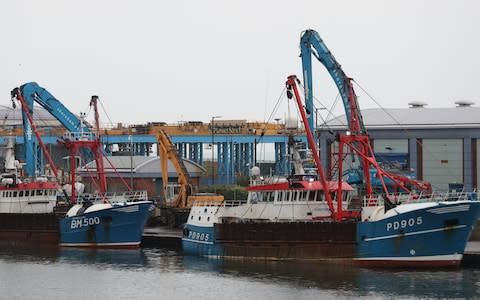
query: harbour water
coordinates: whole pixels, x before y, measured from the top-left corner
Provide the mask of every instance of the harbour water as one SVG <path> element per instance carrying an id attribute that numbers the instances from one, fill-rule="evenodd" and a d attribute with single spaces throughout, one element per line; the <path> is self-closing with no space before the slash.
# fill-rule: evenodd
<path id="1" fill-rule="evenodd" d="M 179 248 L 145 248 L 137 250 L 93 250 L 71 249 L 12 249 L 0 249 L 0 299 L 213 299 L 418 299 L 471 299 L 480 297 L 480 269 L 464 268 L 449 270 L 421 270 L 415 271 L 376 269 L 366 269 L 347 266 L 274 262 L 262 262 L 224 261 L 184 256 Z"/>

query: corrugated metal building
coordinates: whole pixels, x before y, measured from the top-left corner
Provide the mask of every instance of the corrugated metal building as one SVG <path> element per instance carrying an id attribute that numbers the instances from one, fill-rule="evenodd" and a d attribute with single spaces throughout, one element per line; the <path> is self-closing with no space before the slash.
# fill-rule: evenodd
<path id="1" fill-rule="evenodd" d="M 456 107 L 446 108 L 428 108 L 422 103 L 410 103 L 411 108 L 395 109 L 368 109 L 362 110 L 363 120 L 371 138 L 376 156 L 381 161 L 389 161 L 398 164 L 401 168 L 413 170 L 417 178 L 431 183 L 435 190 L 447 190 L 450 183 L 462 183 L 467 188 L 476 188 L 480 186 L 478 174 L 480 166 L 477 159 L 479 155 L 480 129 L 480 108 L 471 106 L 472 102 L 458 101 Z M 333 152 L 335 136 L 332 131 L 346 130 L 345 115 L 329 121 L 319 129 L 320 141 L 320 148 L 328 151 L 321 151 L 322 164 L 330 165 L 329 155 Z"/>

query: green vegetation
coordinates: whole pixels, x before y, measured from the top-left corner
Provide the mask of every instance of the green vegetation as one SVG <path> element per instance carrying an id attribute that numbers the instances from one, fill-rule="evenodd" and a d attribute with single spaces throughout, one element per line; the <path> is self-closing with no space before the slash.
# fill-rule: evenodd
<path id="1" fill-rule="evenodd" d="M 216 193 L 222 195 L 223 195 L 226 200 L 246 200 L 247 198 L 247 193 L 246 188 L 238 185 L 211 185 L 209 186 L 205 186 L 201 187 L 199 192 L 204 193 Z"/>

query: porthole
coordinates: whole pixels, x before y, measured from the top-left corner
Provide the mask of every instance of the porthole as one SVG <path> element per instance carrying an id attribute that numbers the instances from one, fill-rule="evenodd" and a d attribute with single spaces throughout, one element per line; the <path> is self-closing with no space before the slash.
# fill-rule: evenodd
<path id="1" fill-rule="evenodd" d="M 199 216 L 198 218 L 199 222 L 201 220 L 201 216 Z"/>

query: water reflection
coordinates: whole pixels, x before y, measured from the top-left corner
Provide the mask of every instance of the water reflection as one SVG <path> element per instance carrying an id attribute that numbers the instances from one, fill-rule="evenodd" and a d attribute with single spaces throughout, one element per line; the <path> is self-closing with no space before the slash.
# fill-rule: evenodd
<path id="1" fill-rule="evenodd" d="M 372 296 L 418 298 L 475 298 L 480 296 L 480 271 L 475 269 L 455 269 L 413 270 L 385 269 L 368 269 L 351 266 L 327 264 L 311 264 L 294 262 L 263 262 L 208 259 L 186 256 L 184 257 L 185 270 L 201 272 L 216 272 L 227 276 L 247 278 L 254 281 L 269 282 L 284 286 L 288 285 L 294 288 L 316 288 L 329 291 L 342 291 L 349 294 L 368 298 Z"/>
<path id="2" fill-rule="evenodd" d="M 59 257 L 59 247 L 52 247 L 28 246 L 7 246 L 5 245 L 0 248 L 0 260 L 12 262 L 27 262 L 48 263 L 52 263 L 57 261 Z"/>
<path id="3" fill-rule="evenodd" d="M 111 268 L 134 269 L 142 268 L 146 266 L 147 260 L 144 252 L 140 249 L 97 249 L 61 248 L 59 252 L 59 262 L 62 263 L 88 265 L 93 265 L 98 268 Z"/>
<path id="4" fill-rule="evenodd" d="M 216 289 L 220 283 L 225 287 L 229 286 L 232 291 L 239 286 L 255 290 L 251 293 L 268 293 L 280 289 L 288 289 L 293 296 L 298 290 L 320 295 L 338 295 L 342 298 L 474 298 L 480 297 L 480 269 L 426 270 L 413 271 L 409 270 L 364 269 L 351 266 L 309 263 L 275 262 L 266 262 L 208 259 L 183 255 L 180 248 L 146 248 L 135 250 L 97 250 L 53 247 L 55 248 L 0 248 L 0 261 L 8 263 L 37 264 L 54 266 L 48 276 L 53 277 L 65 270 L 70 270 L 72 265 L 81 267 L 76 269 L 80 278 L 99 271 L 108 270 L 109 274 L 116 274 L 118 280 L 129 282 L 132 277 L 144 276 L 147 282 L 163 280 L 171 285 L 178 284 L 177 291 L 183 289 L 182 281 L 187 276 L 191 283 L 207 290 Z M 227 291 L 220 291 L 225 298 L 239 295 L 229 295 Z M 152 286 L 151 294 L 155 295 L 157 286 Z M 127 273 L 134 270 L 135 274 Z"/>

